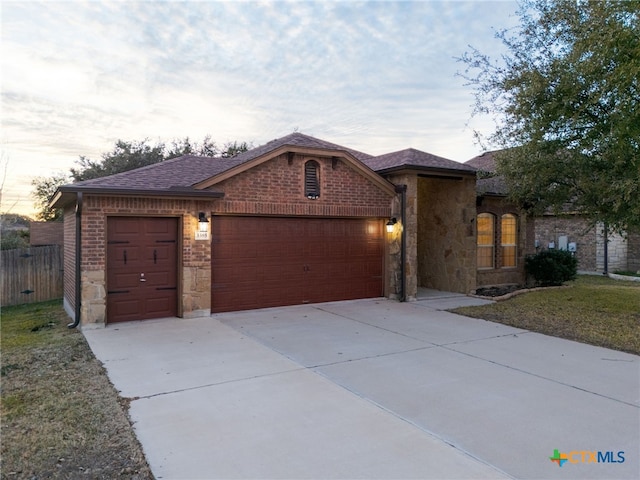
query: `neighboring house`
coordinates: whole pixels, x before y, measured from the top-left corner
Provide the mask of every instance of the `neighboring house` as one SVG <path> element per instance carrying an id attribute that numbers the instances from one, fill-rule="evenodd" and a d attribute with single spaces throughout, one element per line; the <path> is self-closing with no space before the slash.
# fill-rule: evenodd
<path id="1" fill-rule="evenodd" d="M 534 253 L 537 249 L 557 248 L 573 251 L 578 261 L 578 270 L 585 272 L 603 272 L 605 268 L 605 238 L 602 224 L 594 227 L 589 224 L 588 220 L 579 214 L 569 212 L 562 215 L 549 213 L 533 218 L 518 217 L 527 221 L 526 234 L 520 238 L 521 254 Z M 505 267 L 504 258 L 500 258 L 500 250 L 504 251 L 504 240 L 502 232 L 502 217 L 505 213 L 517 215 L 517 209 L 505 201 L 508 190 L 503 178 L 495 174 L 495 152 L 487 152 L 465 163 L 478 169 L 478 211 L 479 215 L 478 240 L 479 258 L 478 263 L 478 286 L 495 283 L 496 273 Z M 624 235 L 610 234 L 607 239 L 607 268 L 610 273 L 617 270 L 640 271 L 640 232 L 630 232 Z M 482 234 L 483 224 L 486 228 L 487 234 Z M 479 257 L 490 257 L 486 262 Z M 522 255 L 518 260 L 522 266 Z M 493 240 L 489 232 L 494 234 Z M 494 266 L 488 267 L 492 261 Z"/>
<path id="2" fill-rule="evenodd" d="M 30 246 L 40 246 L 57 245 L 62 246 L 64 242 L 64 228 L 63 223 L 58 221 L 52 222 L 31 221 L 30 224 Z"/>
<path id="3" fill-rule="evenodd" d="M 523 285 L 526 281 L 526 277 L 524 261 L 527 254 L 535 253 L 535 222 L 533 218 L 524 214 L 518 207 L 507 200 L 508 189 L 503 177 L 496 174 L 494 152 L 486 152 L 464 163 L 478 169 L 478 178 L 476 187 L 477 193 L 477 287 L 510 284 Z"/>
<path id="4" fill-rule="evenodd" d="M 578 262 L 578 270 L 582 272 L 613 273 L 617 271 L 625 271 L 640 272 L 640 232 L 630 231 L 622 235 L 609 233 L 606 238 L 606 254 L 607 262 L 605 266 L 605 238 L 603 225 L 599 224 L 594 227 L 583 216 L 573 213 L 559 215 L 549 214 L 536 218 L 536 243 L 543 248 L 552 247 L 574 251 Z"/>
<path id="5" fill-rule="evenodd" d="M 216 312 L 382 296 L 411 300 L 417 296 L 419 287 L 470 293 L 476 291 L 475 168 L 412 149 L 376 157 L 295 132 L 231 158 L 212 158 L 187 155 L 131 171 L 60 187 L 51 206 L 64 209 L 65 243 L 64 307 L 71 317 L 84 325 L 173 316 L 188 317 Z"/>

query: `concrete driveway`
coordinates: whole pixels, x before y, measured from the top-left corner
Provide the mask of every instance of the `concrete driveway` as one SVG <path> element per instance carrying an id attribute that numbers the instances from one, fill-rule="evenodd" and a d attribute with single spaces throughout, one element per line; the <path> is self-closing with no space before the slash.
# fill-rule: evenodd
<path id="1" fill-rule="evenodd" d="M 166 319 L 131 323 L 84 331 L 94 353 L 104 363 L 110 378 L 123 397 L 132 398 L 130 413 L 135 430 L 156 478 L 596 478 L 640 478 L 640 357 L 563 340 L 484 321 L 459 316 L 441 310 L 469 299 L 453 297 L 405 303 L 376 299 L 290 307 L 224 314 L 194 319 Z M 561 466 L 550 460 L 555 451 L 563 461 Z"/>

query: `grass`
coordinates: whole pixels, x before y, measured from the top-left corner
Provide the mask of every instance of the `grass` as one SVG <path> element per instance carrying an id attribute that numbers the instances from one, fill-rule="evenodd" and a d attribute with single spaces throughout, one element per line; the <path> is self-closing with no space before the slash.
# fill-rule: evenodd
<path id="1" fill-rule="evenodd" d="M 123 478 L 143 480 L 153 478 L 127 416 L 127 402 L 119 396 L 107 378 L 105 370 L 93 355 L 80 331 L 67 329 L 68 320 L 59 301 L 3 308 L 1 322 L 1 371 L 2 389 L 1 394 L 2 478 Z"/>
<path id="2" fill-rule="evenodd" d="M 636 282 L 618 281 L 602 276 L 592 276 L 584 275 L 571 282 L 564 288 L 547 289 L 518 295 L 508 300 L 485 306 L 459 308 L 452 311 L 464 315 L 479 318 L 558 337 L 636 354 L 640 354 L 640 284 Z"/>
<path id="3" fill-rule="evenodd" d="M 632 271 L 615 271 L 614 273 L 618 275 L 621 275 L 635 277 L 640 277 L 640 273 Z"/>

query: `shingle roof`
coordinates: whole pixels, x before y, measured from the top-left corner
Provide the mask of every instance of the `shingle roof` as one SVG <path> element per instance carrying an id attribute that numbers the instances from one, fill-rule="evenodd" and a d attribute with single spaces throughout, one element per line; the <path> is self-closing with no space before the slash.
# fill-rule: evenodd
<path id="1" fill-rule="evenodd" d="M 494 155 L 497 151 L 488 151 L 465 162 L 466 165 L 470 165 L 478 170 L 488 172 L 495 172 L 496 168 L 496 164 L 495 160 Z"/>
<path id="2" fill-rule="evenodd" d="M 233 166 L 232 158 L 218 158 L 189 155 L 178 157 L 151 165 L 104 177 L 78 182 L 69 186 L 81 187 L 116 188 L 146 190 L 166 189 L 180 187 L 190 187 L 199 181 L 215 175 Z"/>
<path id="3" fill-rule="evenodd" d="M 494 175 L 492 176 L 478 178 L 476 185 L 476 191 L 478 195 L 493 195 L 506 196 L 508 193 L 508 188 L 503 176 L 499 175 Z M 488 151 L 465 162 L 465 164 L 475 167 L 480 172 L 485 172 L 489 174 L 495 174 L 496 170 L 496 162 L 494 154 L 499 151 Z"/>
<path id="4" fill-rule="evenodd" d="M 503 176 L 492 176 L 494 177 L 484 178 L 478 179 L 476 183 L 476 193 L 479 195 L 493 195 L 506 196 L 509 192 L 507 185 Z"/>
<path id="5" fill-rule="evenodd" d="M 365 164 L 378 173 L 386 173 L 392 171 L 408 168 L 418 169 L 452 171 L 463 173 L 473 173 L 476 171 L 473 167 L 425 152 L 411 148 L 362 160 Z"/>
<path id="6" fill-rule="evenodd" d="M 273 140 L 263 145 L 229 158 L 207 157 L 190 155 L 186 155 L 151 165 L 105 177 L 88 180 L 65 186 L 69 191 L 76 187 L 132 189 L 139 190 L 158 190 L 176 188 L 188 188 L 237 166 L 266 154 L 283 146 L 287 145 L 347 152 L 360 160 L 371 158 L 368 154 L 344 147 L 296 132 L 281 138 Z"/>
<path id="7" fill-rule="evenodd" d="M 271 141 L 263 145 L 238 155 L 233 159 L 238 159 L 238 164 L 251 160 L 278 148 L 287 145 L 302 147 L 341 151 L 345 151 L 361 161 L 372 157 L 371 155 L 329 142 L 296 132 Z"/>

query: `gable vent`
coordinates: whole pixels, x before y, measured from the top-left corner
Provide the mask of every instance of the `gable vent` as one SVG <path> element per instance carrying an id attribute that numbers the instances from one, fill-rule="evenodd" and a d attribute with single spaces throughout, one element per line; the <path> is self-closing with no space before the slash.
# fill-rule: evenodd
<path id="1" fill-rule="evenodd" d="M 318 199 L 320 195 L 319 170 L 319 165 L 316 161 L 310 160 L 305 163 L 305 196 L 309 199 Z"/>

